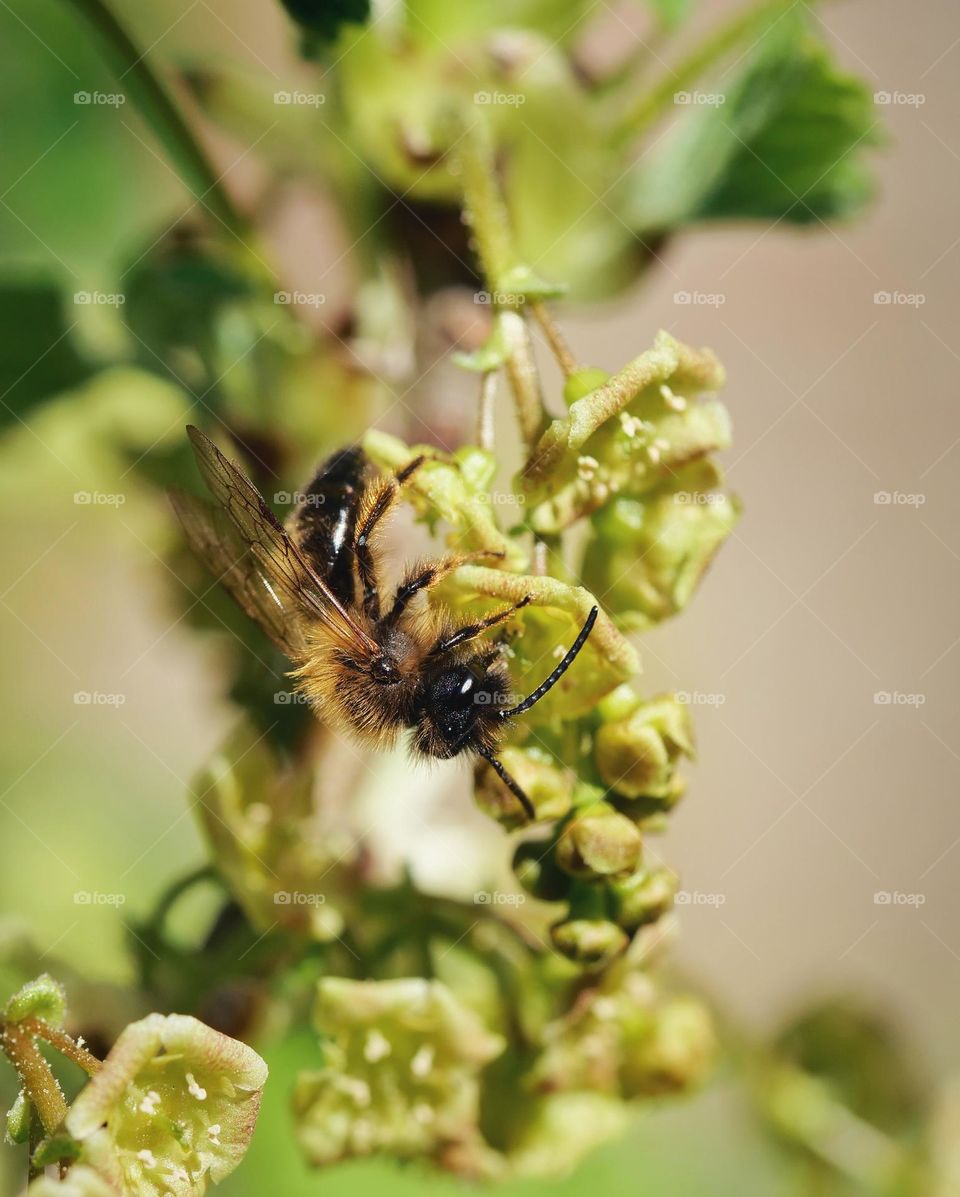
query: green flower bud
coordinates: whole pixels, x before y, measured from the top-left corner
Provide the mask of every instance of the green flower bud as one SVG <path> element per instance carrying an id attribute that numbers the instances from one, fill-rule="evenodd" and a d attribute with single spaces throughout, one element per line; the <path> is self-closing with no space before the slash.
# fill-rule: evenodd
<path id="1" fill-rule="evenodd" d="M 604 803 L 597 803 L 575 814 L 564 828 L 557 846 L 557 864 L 572 876 L 584 880 L 630 874 L 635 869 L 639 861 L 642 845 L 641 833 L 630 820 Z"/>
<path id="2" fill-rule="evenodd" d="M 95 1169 L 83 1164 L 74 1164 L 62 1179 L 48 1176 L 37 1177 L 27 1188 L 27 1197 L 121 1197 L 121 1191 L 110 1184 Z"/>
<path id="3" fill-rule="evenodd" d="M 568 895 L 571 884 L 571 876 L 558 867 L 555 857 L 555 846 L 544 841 L 535 840 L 520 843 L 513 858 L 513 869 L 520 883 L 527 892 L 541 900 L 550 902 L 559 901 Z"/>
<path id="4" fill-rule="evenodd" d="M 610 376 L 608 372 L 602 369 L 593 367 L 583 367 L 570 375 L 564 380 L 563 395 L 564 401 L 569 406 L 609 381 Z"/>
<path id="5" fill-rule="evenodd" d="M 6 1116 L 6 1139 L 11 1144 L 18 1144 L 26 1142 L 29 1138 L 31 1115 L 31 1104 L 24 1090 L 21 1088 Z"/>
<path id="6" fill-rule="evenodd" d="M 621 1080 L 624 1096 L 630 1098 L 648 1095 L 657 1095 L 688 1090 L 701 1082 L 709 1068 L 716 1050 L 716 1038 L 710 1014 L 701 1002 L 691 997 L 678 997 L 668 1001 L 657 1011 L 651 1027 L 638 1036 L 628 1038 L 624 1046 L 621 1073 Z"/>
<path id="7" fill-rule="evenodd" d="M 26 1018 L 38 1018 L 57 1027 L 62 1025 L 66 1010 L 66 995 L 63 985 L 45 973 L 24 985 L 8 999 L 3 1012 L 4 1019 L 9 1022 L 19 1022 Z"/>
<path id="8" fill-rule="evenodd" d="M 557 819 L 563 817 L 570 809 L 575 780 L 571 771 L 560 766 L 554 757 L 538 748 L 505 747 L 500 753 L 500 759 L 510 774 L 514 777 L 531 801 L 539 819 Z M 474 797 L 481 810 L 508 826 L 523 825 L 527 820 L 516 798 L 487 762 L 480 762 L 475 770 L 476 782 Z"/>
<path id="9" fill-rule="evenodd" d="M 610 888 L 616 912 L 616 920 L 621 927 L 631 932 L 662 917 L 672 906 L 678 883 L 676 875 L 666 868 L 642 869 L 623 880 L 615 882 Z"/>
<path id="10" fill-rule="evenodd" d="M 630 1112 L 621 1099 L 595 1092 L 559 1092 L 538 1097 L 524 1122 L 518 1142 L 510 1149 L 509 1164 L 513 1175 L 538 1179 L 565 1176 L 591 1151 L 617 1137 L 624 1131 Z"/>
<path id="11" fill-rule="evenodd" d="M 661 805 L 671 806 L 683 791 L 673 774 L 680 755 L 694 756 L 693 731 L 688 708 L 671 695 L 664 695 L 638 705 L 631 714 L 600 727 L 596 734 L 595 755 L 598 770 L 604 782 L 619 795 L 632 799 L 642 797 L 659 800 Z"/>
<path id="12" fill-rule="evenodd" d="M 604 965 L 621 953 L 627 945 L 628 938 L 622 929 L 609 920 L 576 918 L 554 924 L 550 929 L 551 941 L 559 953 L 578 964 L 593 967 Z"/>
<path id="13" fill-rule="evenodd" d="M 78 1096 L 66 1117 L 66 1131 L 83 1144 L 83 1156 L 117 1191 L 151 1197 L 202 1197 L 211 1182 L 217 1183 L 233 1171 L 245 1153 L 254 1129 L 268 1068 L 249 1046 L 223 1035 L 189 1016 L 152 1014 L 124 1029 L 98 1071 Z"/>
<path id="14" fill-rule="evenodd" d="M 314 779 L 311 769 L 294 768 L 281 760 L 270 744 L 250 723 L 241 722 L 194 782 L 195 809 L 231 891 L 253 924 L 264 932 L 280 926 L 326 943 L 344 930 L 341 913 L 326 901 L 326 893 L 317 892 L 317 877 L 324 877 L 332 889 L 334 862 L 345 859 L 337 845 L 319 841 L 312 798 Z"/>
<path id="15" fill-rule="evenodd" d="M 293 1096 L 298 1140 L 312 1164 L 321 1165 L 348 1158 L 383 1153 L 406 1159 L 425 1155 L 439 1161 L 474 1149 L 479 1141 L 479 1076 L 483 1067 L 503 1050 L 504 1040 L 492 1032 L 440 982 L 414 978 L 386 981 L 354 981 L 327 977 L 318 983 L 314 1023 L 327 1038 L 323 1041 L 324 1068 L 299 1074 Z"/>
<path id="16" fill-rule="evenodd" d="M 691 482 L 689 490 L 675 487 L 643 498 L 625 496 L 616 499 L 594 518 L 594 533 L 587 545 L 583 561 L 583 577 L 592 590 L 605 595 L 621 626 L 632 630 L 646 628 L 682 611 L 691 600 L 710 563 L 739 518 L 740 508 L 738 501 L 713 489 L 700 490 Z"/>

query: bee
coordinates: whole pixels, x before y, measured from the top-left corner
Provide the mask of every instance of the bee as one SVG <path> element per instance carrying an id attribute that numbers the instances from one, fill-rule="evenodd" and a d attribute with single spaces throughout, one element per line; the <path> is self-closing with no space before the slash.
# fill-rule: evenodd
<path id="1" fill-rule="evenodd" d="M 400 499 L 402 488 L 426 460 L 420 456 L 393 476 L 380 475 L 358 445 L 341 450 L 321 465 L 284 526 L 248 479 L 196 426 L 187 429 L 201 474 L 216 503 L 179 491 L 171 491 L 171 501 L 191 547 L 243 609 L 291 660 L 293 681 L 322 721 L 345 730 L 360 742 L 390 748 L 404 729 L 410 729 L 413 756 L 440 760 L 470 754 L 486 759 L 532 820 L 536 814 L 531 800 L 495 755 L 509 721 L 523 715 L 559 681 L 584 646 L 599 612 L 594 606 L 573 643 L 549 676 L 523 702 L 510 706 L 510 677 L 499 646 L 477 641 L 529 603 L 529 596 L 480 620 L 457 623 L 445 609 L 413 601 L 462 564 L 497 553 L 473 553 L 417 563 L 407 570 L 384 603 L 376 533 Z"/>

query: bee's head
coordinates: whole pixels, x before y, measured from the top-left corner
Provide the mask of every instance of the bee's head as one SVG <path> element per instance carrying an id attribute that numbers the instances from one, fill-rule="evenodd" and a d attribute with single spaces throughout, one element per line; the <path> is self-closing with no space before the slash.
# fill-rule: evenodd
<path id="1" fill-rule="evenodd" d="M 491 665 L 488 659 L 473 658 L 466 661 L 442 664 L 425 677 L 416 701 L 415 742 L 417 749 L 429 756 L 444 758 L 452 757 L 464 749 L 490 748 L 497 742 L 496 729 L 500 723 L 502 712 L 507 709 L 509 680 L 505 666 L 500 661 Z"/>

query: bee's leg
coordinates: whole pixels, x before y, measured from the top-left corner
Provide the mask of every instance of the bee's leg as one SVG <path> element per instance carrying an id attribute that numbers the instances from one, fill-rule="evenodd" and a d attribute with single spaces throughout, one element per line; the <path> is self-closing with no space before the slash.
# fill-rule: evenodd
<path id="1" fill-rule="evenodd" d="M 531 600 L 530 596 L 526 596 L 518 602 L 474 623 L 465 625 L 438 641 L 430 650 L 431 654 L 441 653 L 474 639 L 490 628 L 495 626 L 507 620 L 517 611 L 528 605 Z"/>
<path id="2" fill-rule="evenodd" d="M 391 510 L 399 498 L 400 488 L 427 459 L 420 455 L 391 479 L 380 480 L 370 486 L 364 495 L 356 524 L 353 547 L 362 593 L 361 601 L 365 612 L 376 621 L 380 618 L 379 583 L 373 554 L 370 547 L 370 539 L 377 525 Z"/>
<path id="3" fill-rule="evenodd" d="M 380 621 L 380 627 L 387 627 L 396 624 L 413 598 L 420 592 L 433 586 L 444 577 L 462 565 L 489 557 L 501 558 L 504 554 L 497 550 L 482 550 L 452 557 L 438 561 L 422 563 L 410 570 L 396 589 L 392 606 Z"/>

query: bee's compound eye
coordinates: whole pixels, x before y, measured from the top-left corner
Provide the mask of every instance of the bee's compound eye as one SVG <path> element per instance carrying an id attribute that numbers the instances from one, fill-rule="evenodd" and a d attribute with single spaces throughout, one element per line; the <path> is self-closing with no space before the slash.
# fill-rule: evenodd
<path id="1" fill-rule="evenodd" d="M 401 674 L 395 662 L 389 656 L 383 656 L 375 659 L 370 666 L 371 677 L 378 683 L 384 685 L 390 685 L 397 684 L 401 679 Z"/>

